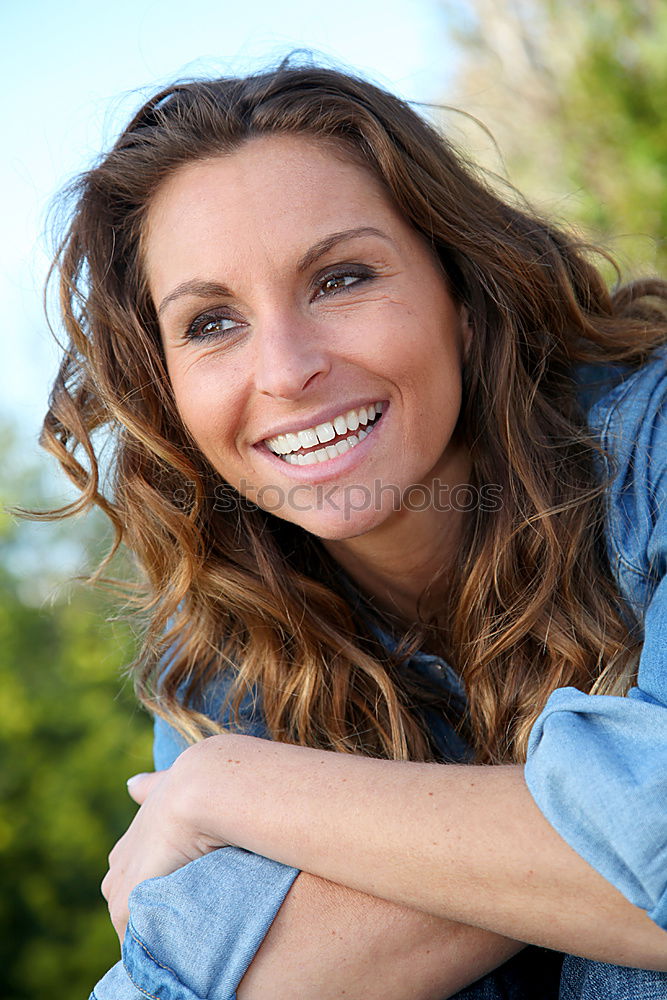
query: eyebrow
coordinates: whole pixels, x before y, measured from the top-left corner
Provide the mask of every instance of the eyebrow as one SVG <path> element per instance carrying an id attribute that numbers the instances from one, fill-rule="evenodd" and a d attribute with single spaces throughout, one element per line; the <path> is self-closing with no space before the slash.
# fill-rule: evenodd
<path id="1" fill-rule="evenodd" d="M 378 237 L 393 244 L 393 240 L 385 233 L 374 227 L 359 227 L 330 234 L 319 241 L 307 250 L 297 262 L 297 270 L 301 272 L 305 271 L 323 255 L 340 243 L 354 238 L 366 236 Z M 179 298 L 186 296 L 194 296 L 202 298 L 223 297 L 233 297 L 231 290 L 226 286 L 218 282 L 192 279 L 179 284 L 162 299 L 157 311 L 158 318 L 162 315 L 168 305 Z"/>

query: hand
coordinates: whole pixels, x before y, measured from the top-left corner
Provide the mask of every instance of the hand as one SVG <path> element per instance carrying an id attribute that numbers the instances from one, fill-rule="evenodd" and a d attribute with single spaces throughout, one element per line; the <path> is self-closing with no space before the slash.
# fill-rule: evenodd
<path id="1" fill-rule="evenodd" d="M 166 875 L 224 844 L 212 842 L 195 828 L 185 801 L 188 785 L 177 763 L 168 770 L 136 775 L 128 781 L 128 791 L 140 807 L 128 829 L 109 854 L 109 870 L 101 885 L 101 891 L 108 904 L 111 920 L 122 945 L 128 918 L 128 898 L 135 886 L 149 878 Z"/>

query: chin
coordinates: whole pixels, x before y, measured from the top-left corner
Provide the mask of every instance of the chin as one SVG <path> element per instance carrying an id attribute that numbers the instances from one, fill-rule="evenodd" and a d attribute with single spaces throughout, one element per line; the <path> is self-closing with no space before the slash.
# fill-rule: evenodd
<path id="1" fill-rule="evenodd" d="M 388 515 L 379 511 L 360 512 L 356 511 L 348 512 L 347 517 L 341 510 L 336 517 L 329 516 L 319 518 L 315 517 L 306 519 L 290 519 L 301 526 L 304 530 L 318 538 L 330 541 L 341 541 L 358 537 L 366 534 L 378 527 L 385 521 Z"/>

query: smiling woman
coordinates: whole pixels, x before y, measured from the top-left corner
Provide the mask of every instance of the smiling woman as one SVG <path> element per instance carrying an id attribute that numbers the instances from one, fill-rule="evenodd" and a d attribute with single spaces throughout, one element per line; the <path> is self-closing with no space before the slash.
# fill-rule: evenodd
<path id="1" fill-rule="evenodd" d="M 667 969 L 667 880 L 664 794 L 667 700 L 663 645 L 667 627 L 666 428 L 667 286 L 656 279 L 609 291 L 582 248 L 561 229 L 501 199 L 410 106 L 364 81 L 332 70 L 285 65 L 257 76 L 174 85 L 147 102 L 96 168 L 82 177 L 57 264 L 68 344 L 42 437 L 83 494 L 55 517 L 99 504 L 142 567 L 147 629 L 135 672 L 139 697 L 156 715 L 155 775 L 135 779 L 131 791 L 142 807 L 113 852 L 103 887 L 124 956 L 95 989 L 98 1000 L 146 997 L 438 1000 L 457 993 L 468 998 L 667 996 Z M 92 434 L 104 425 L 114 452 L 112 487 L 103 494 Z"/>

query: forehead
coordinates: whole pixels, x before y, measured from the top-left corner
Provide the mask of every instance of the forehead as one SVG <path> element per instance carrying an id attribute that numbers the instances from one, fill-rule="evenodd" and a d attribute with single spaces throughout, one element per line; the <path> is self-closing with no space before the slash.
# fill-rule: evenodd
<path id="1" fill-rule="evenodd" d="M 234 152 L 180 166 L 157 190 L 149 208 L 143 240 L 144 257 L 150 280 L 167 266 L 189 259 L 194 263 L 203 250 L 215 248 L 220 257 L 241 253 L 245 249 L 254 255 L 262 249 L 268 253 L 302 252 L 304 243 L 334 230 L 356 227 L 380 218 L 396 227 L 403 223 L 378 178 L 339 148 L 303 136 L 271 136 L 251 139 Z"/>

